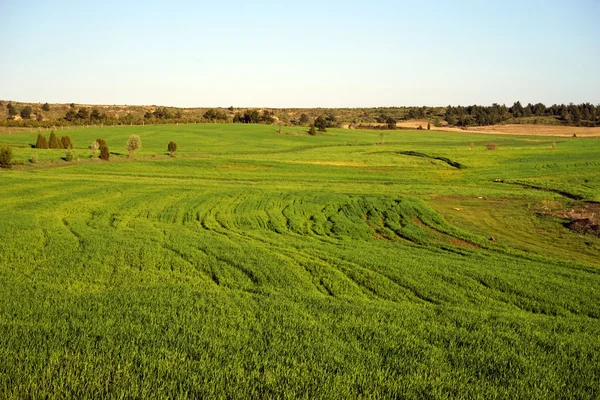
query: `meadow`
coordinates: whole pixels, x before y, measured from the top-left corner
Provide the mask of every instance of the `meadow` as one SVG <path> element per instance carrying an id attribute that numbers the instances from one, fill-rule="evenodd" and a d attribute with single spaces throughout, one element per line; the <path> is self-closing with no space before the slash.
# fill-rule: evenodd
<path id="1" fill-rule="evenodd" d="M 0 143 L 12 146 L 18 165 L 0 171 L 0 398 L 486 398 L 600 398 L 600 236 L 567 229 L 564 214 L 570 210 L 595 210 L 600 200 L 600 139 L 511 136 L 400 130 L 385 132 L 332 129 L 317 136 L 306 135 L 306 128 L 235 124 L 194 124 L 56 130 L 58 136 L 69 134 L 74 144 L 74 162 L 64 162 L 65 151 L 33 149 L 38 131 L 0 135 Z M 91 160 L 89 147 L 96 138 L 105 139 L 112 154 L 111 161 Z M 132 160 L 126 157 L 125 144 L 130 134 L 140 135 L 143 147 Z M 179 146 L 174 158 L 166 152 L 170 140 Z M 37 164 L 27 162 L 36 153 Z"/>

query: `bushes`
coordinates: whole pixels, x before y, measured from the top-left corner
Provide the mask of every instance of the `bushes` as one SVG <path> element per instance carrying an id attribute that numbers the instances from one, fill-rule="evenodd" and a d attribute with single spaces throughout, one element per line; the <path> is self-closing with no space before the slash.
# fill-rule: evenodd
<path id="1" fill-rule="evenodd" d="M 44 135 L 43 136 L 40 132 L 37 137 L 36 146 L 36 148 L 41 149 L 48 149 L 49 147 L 48 142 Z"/>
<path id="2" fill-rule="evenodd" d="M 495 143 L 489 142 L 491 143 L 487 143 L 486 146 L 487 150 L 496 150 L 497 146 L 497 144 Z"/>
<path id="3" fill-rule="evenodd" d="M 141 148 L 141 140 L 139 136 L 137 135 L 131 135 L 129 138 L 125 147 L 129 154 L 129 158 L 133 158 L 135 154 L 136 151 Z"/>
<path id="4" fill-rule="evenodd" d="M 170 156 L 173 157 L 174 157 L 174 153 L 175 153 L 177 149 L 177 145 L 175 142 L 171 141 L 170 141 L 168 145 L 168 151 Z"/>
<path id="5" fill-rule="evenodd" d="M 313 125 L 312 124 L 308 132 L 310 136 L 316 136 L 317 132 L 315 126 Z"/>
<path id="6" fill-rule="evenodd" d="M 11 147 L 7 145 L 3 145 L 1 146 L 0 147 L 0 166 L 5 167 L 10 167 L 12 160 L 13 156 Z"/>
<path id="7" fill-rule="evenodd" d="M 64 149 L 72 149 L 73 147 L 73 145 L 70 137 L 68 136 L 62 136 L 60 140 L 62 145 Z"/>
<path id="8" fill-rule="evenodd" d="M 63 148 L 62 144 L 59 140 L 54 131 L 51 131 L 48 143 L 48 147 L 51 149 L 61 149 Z"/>
<path id="9" fill-rule="evenodd" d="M 91 158 L 94 159 L 95 157 L 96 152 L 99 150 L 100 146 L 101 145 L 97 142 L 99 141 L 94 141 L 90 147 L 89 146 L 91 153 Z"/>
<path id="10" fill-rule="evenodd" d="M 65 152 L 65 161 L 69 162 L 73 161 L 74 157 L 74 155 L 72 151 L 69 150 Z"/>
<path id="11" fill-rule="evenodd" d="M 107 161 L 108 161 L 110 157 L 110 153 L 109 150 L 104 141 L 101 142 L 103 142 L 100 146 L 100 159 Z"/>

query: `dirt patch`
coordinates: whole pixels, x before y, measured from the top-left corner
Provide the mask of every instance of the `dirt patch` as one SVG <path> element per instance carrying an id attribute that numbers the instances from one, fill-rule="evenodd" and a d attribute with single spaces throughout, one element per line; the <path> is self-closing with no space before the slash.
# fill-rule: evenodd
<path id="1" fill-rule="evenodd" d="M 573 133 L 578 137 L 600 137 L 600 127 L 595 127 L 591 128 L 585 127 L 578 127 L 555 125 L 527 124 L 510 124 L 486 126 L 477 126 L 465 128 L 449 127 L 446 125 L 439 127 L 434 127 L 432 123 L 431 128 L 432 131 L 440 131 L 466 133 L 476 133 L 500 135 L 515 135 L 538 136 L 573 137 Z M 403 128 L 417 129 L 419 125 L 426 128 L 428 120 L 411 120 L 396 123 L 398 127 Z"/>
<path id="2" fill-rule="evenodd" d="M 545 206 L 540 208 L 540 215 L 553 217 L 568 220 L 562 225 L 575 232 L 585 234 L 592 234 L 600 237 L 600 204 L 596 203 L 585 203 L 576 205 L 570 208 L 553 210 Z"/>
<path id="3" fill-rule="evenodd" d="M 589 218 L 580 219 L 574 220 L 566 224 L 565 226 L 570 229 L 578 233 L 587 234 L 592 234 L 600 237 L 600 226 L 598 222 L 593 220 Z"/>

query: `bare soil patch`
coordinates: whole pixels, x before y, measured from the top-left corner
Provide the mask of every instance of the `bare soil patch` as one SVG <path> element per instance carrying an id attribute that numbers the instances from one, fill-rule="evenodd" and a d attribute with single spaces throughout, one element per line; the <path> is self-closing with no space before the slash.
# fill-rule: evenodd
<path id="1" fill-rule="evenodd" d="M 564 137 L 573 137 L 574 133 L 578 137 L 600 137 L 600 127 L 595 127 L 591 128 L 554 125 L 522 124 L 506 124 L 504 125 L 480 126 L 464 128 L 449 127 L 446 125 L 439 127 L 430 126 L 432 131 L 458 132 L 463 133 L 475 133 L 501 135 L 547 136 Z M 397 126 L 403 128 L 417 129 L 419 126 L 426 127 L 428 121 L 423 120 L 398 121 Z"/>

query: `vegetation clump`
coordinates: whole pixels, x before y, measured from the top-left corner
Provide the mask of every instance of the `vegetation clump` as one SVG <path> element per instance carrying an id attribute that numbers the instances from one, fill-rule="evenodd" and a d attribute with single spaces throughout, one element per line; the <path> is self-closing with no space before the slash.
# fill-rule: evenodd
<path id="1" fill-rule="evenodd" d="M 175 142 L 171 141 L 168 144 L 168 149 L 167 147 L 168 152 L 171 157 L 174 157 L 174 155 L 177 150 L 177 145 Z"/>
<path id="2" fill-rule="evenodd" d="M 71 140 L 70 136 L 66 135 L 67 136 L 62 136 L 60 140 L 62 145 L 64 149 L 73 149 L 73 144 Z"/>
<path id="3" fill-rule="evenodd" d="M 54 132 L 55 131 L 51 131 L 48 143 L 48 147 L 51 149 L 61 149 L 63 148 L 62 144 Z"/>
<path id="4" fill-rule="evenodd" d="M 110 154 L 109 149 L 106 143 L 103 139 L 97 139 L 96 143 L 97 142 L 99 146 L 100 153 L 99 158 L 103 160 L 108 161 L 110 158 Z"/>
<path id="5" fill-rule="evenodd" d="M 12 164 L 13 154 L 12 149 L 10 146 L 6 145 L 1 145 L 0 148 L 0 166 L 4 167 L 8 167 Z"/>
<path id="6" fill-rule="evenodd" d="M 129 154 L 129 158 L 134 158 L 135 152 L 141 148 L 141 138 L 137 135 L 131 135 L 129 138 L 125 147 Z"/>
<path id="7" fill-rule="evenodd" d="M 45 136 L 40 133 L 39 133 L 37 137 L 36 143 L 35 147 L 39 149 L 48 149 L 49 147 L 48 141 L 47 140 Z"/>

